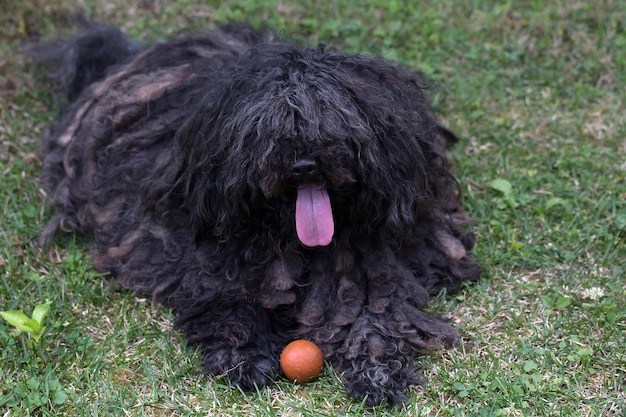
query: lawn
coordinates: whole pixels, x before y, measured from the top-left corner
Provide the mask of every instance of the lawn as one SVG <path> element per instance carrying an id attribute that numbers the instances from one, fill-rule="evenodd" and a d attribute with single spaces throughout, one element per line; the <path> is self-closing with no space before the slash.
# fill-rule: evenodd
<path id="1" fill-rule="evenodd" d="M 0 169 L 2 173 L 0 231 L 0 310 L 18 310 L 30 315 L 37 305 L 50 301 L 45 330 L 38 341 L 0 319 L 0 416 L 287 416 L 626 416 L 626 4 L 623 0 L 519 1 L 463 1 L 335 0 L 323 2 L 240 1 L 92 0 L 0 0 Z M 233 20 L 247 20 L 255 26 L 269 25 L 285 35 L 394 61 L 424 73 L 436 86 L 431 95 L 440 120 L 464 139 L 451 152 L 477 238 L 476 253 L 485 267 L 482 279 L 455 296 L 435 298 L 428 308 L 450 318 L 465 336 L 460 345 L 418 359 L 427 385 L 410 391 L 410 401 L 402 406 L 369 408 L 345 396 L 340 377 L 327 367 L 317 382 L 297 387 L 283 380 L 258 392 L 243 392 L 229 387 L 225 380 L 198 374 L 201 358 L 170 325 L 171 312 L 133 294 L 113 288 L 91 267 L 87 242 L 74 235 L 58 236 L 51 248 L 40 249 L 35 242 L 54 210 L 45 201 L 38 178 L 41 162 L 37 141 L 44 127 L 56 117 L 62 100 L 36 81 L 38 73 L 18 51 L 24 41 L 72 33 L 71 15 L 77 13 L 118 25 L 138 39 L 152 41 L 188 28 L 212 27 Z"/>

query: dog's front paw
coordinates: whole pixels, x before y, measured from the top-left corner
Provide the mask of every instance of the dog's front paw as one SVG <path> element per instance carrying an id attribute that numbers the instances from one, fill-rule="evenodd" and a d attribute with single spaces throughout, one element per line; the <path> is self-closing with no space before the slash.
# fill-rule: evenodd
<path id="1" fill-rule="evenodd" d="M 278 355 L 272 355 L 264 356 L 257 350 L 253 349 L 231 348 L 233 349 L 222 348 L 224 349 L 214 350 L 205 354 L 204 363 L 204 368 L 207 373 L 217 376 L 223 376 L 227 378 L 231 385 L 243 388 L 248 390 L 262 387 L 270 384 L 277 373 L 278 365 Z"/>
<path id="2" fill-rule="evenodd" d="M 411 385 L 415 385 L 420 383 L 415 374 L 414 368 L 403 365 L 402 361 L 390 361 L 382 363 L 373 363 L 367 360 L 353 362 L 351 367 L 345 371 L 343 375 L 346 380 L 346 388 L 348 393 L 355 398 L 359 400 L 364 400 L 368 406 L 374 406 L 382 403 L 393 404 L 405 402 L 407 398 L 405 394 L 406 389 Z"/>

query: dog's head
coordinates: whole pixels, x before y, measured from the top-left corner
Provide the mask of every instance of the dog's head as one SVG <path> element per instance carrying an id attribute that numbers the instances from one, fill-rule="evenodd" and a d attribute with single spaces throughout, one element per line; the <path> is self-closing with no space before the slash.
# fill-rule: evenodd
<path id="1" fill-rule="evenodd" d="M 216 80 L 208 80 L 206 102 L 177 134 L 177 142 L 185 164 L 181 176 L 196 232 L 211 232 L 226 237 L 243 225 L 262 222 L 281 222 L 307 246 L 328 245 L 337 226 L 374 231 L 389 228 L 403 230 L 430 216 L 437 200 L 455 195 L 454 179 L 448 174 L 441 132 L 428 103 L 424 81 L 417 75 L 380 60 L 314 49 L 302 49 L 286 44 L 259 45 L 242 56 L 234 66 L 224 69 Z"/>

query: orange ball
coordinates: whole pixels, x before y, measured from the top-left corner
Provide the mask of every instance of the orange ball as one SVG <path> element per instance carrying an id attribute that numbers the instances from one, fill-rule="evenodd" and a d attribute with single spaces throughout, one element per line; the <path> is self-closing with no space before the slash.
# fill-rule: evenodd
<path id="1" fill-rule="evenodd" d="M 319 374 L 323 366 L 323 356 L 321 351 L 317 345 L 307 340 L 295 340 L 286 346 L 280 356 L 280 365 L 285 377 L 294 382 L 299 383 L 308 383 L 315 379 Z"/>

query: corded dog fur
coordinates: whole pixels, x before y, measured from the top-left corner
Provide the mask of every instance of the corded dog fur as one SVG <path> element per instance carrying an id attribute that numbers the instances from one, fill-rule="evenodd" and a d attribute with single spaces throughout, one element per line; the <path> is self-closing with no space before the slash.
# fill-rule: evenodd
<path id="1" fill-rule="evenodd" d="M 204 368 L 209 374 L 224 375 L 234 385 L 249 388 L 267 385 L 279 374 L 279 353 L 290 340 L 307 339 L 315 342 L 346 383 L 349 394 L 370 404 L 402 402 L 407 387 L 418 382 L 413 357 L 439 344 L 451 345 L 459 340 L 459 333 L 443 319 L 422 311 L 432 293 L 457 290 L 463 281 L 476 279 L 480 268 L 470 251 L 475 240 L 467 230 L 468 217 L 459 206 L 460 189 L 450 172 L 445 147 L 457 137 L 437 123 L 427 99 L 427 86 L 421 76 L 381 60 L 295 45 L 277 38 L 272 32 L 257 32 L 245 26 L 232 25 L 208 32 L 191 33 L 142 47 L 111 26 L 89 25 L 80 36 L 29 49 L 34 58 L 56 65 L 56 78 L 71 99 L 59 120 L 43 133 L 43 182 L 59 210 L 41 236 L 41 244 L 49 244 L 56 230 L 76 230 L 92 238 L 95 268 L 107 272 L 125 288 L 150 295 L 176 312 L 175 327 L 204 350 Z"/>

